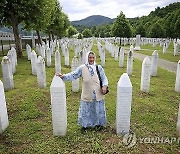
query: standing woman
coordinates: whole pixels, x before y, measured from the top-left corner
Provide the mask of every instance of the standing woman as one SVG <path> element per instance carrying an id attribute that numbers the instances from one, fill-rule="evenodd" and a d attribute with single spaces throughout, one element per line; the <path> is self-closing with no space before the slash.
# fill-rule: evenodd
<path id="1" fill-rule="evenodd" d="M 88 56 L 88 61 L 80 66 L 74 71 L 66 74 L 61 74 L 57 73 L 56 75 L 63 79 L 65 81 L 70 81 L 75 80 L 80 77 L 82 77 L 82 90 L 80 104 L 78 116 L 78 124 L 81 125 L 83 130 L 84 130 L 88 127 L 94 127 L 96 126 L 100 128 L 106 125 L 106 113 L 105 106 L 104 95 L 106 92 L 108 84 L 108 81 L 103 69 L 101 65 L 98 65 L 98 68 L 102 82 L 102 89 L 100 86 L 100 82 L 97 73 L 95 59 L 95 53 L 91 51 L 87 54 Z"/>

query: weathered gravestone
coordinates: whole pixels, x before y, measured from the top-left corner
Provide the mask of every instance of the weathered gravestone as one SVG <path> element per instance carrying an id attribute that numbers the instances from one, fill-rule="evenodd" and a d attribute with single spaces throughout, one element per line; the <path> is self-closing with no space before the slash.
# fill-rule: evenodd
<path id="1" fill-rule="evenodd" d="M 143 60 L 142 64 L 141 79 L 141 88 L 140 86 L 141 91 L 145 92 L 149 92 L 150 82 L 150 76 L 151 66 L 151 62 L 149 57 L 147 57 Z"/>
<path id="2" fill-rule="evenodd" d="M 155 50 L 152 55 L 151 69 L 151 76 L 157 76 L 157 72 L 158 62 L 158 54 L 157 50 Z"/>
<path id="3" fill-rule="evenodd" d="M 61 78 L 57 76 L 54 76 L 50 87 L 51 99 L 52 118 L 53 130 L 53 134 L 56 136 L 65 136 L 67 131 L 67 117 L 66 100 L 66 93 L 65 84 Z"/>
<path id="4" fill-rule="evenodd" d="M 127 73 L 130 77 L 132 75 L 133 63 L 133 52 L 130 50 L 127 56 Z"/>
<path id="5" fill-rule="evenodd" d="M 122 135 L 128 133 L 129 133 L 130 127 L 130 120 L 131 112 L 132 94 L 132 86 L 131 82 L 127 73 L 123 73 L 123 74 L 120 78 L 117 85 L 117 95 L 116 112 L 116 132 L 118 135 Z"/>
<path id="6" fill-rule="evenodd" d="M 28 60 L 31 60 L 31 48 L 29 44 L 26 44 L 26 51 L 28 56 Z"/>
<path id="7" fill-rule="evenodd" d="M 14 87 L 13 74 L 12 73 L 10 61 L 8 57 L 6 56 L 4 56 L 1 63 L 2 67 L 3 78 L 4 84 L 4 89 L 7 90 L 15 88 Z"/>
<path id="8" fill-rule="evenodd" d="M 35 51 L 33 50 L 31 54 L 31 63 L 32 73 L 33 75 L 37 75 L 36 68 L 37 55 Z"/>
<path id="9" fill-rule="evenodd" d="M 176 130 L 176 134 L 179 139 L 180 137 L 180 105 L 179 103 L 179 108 L 177 121 Z"/>
<path id="10" fill-rule="evenodd" d="M 36 69 L 37 75 L 38 87 L 41 88 L 46 88 L 46 77 L 45 64 L 44 59 L 40 56 L 39 56 L 36 63 Z"/>
<path id="11" fill-rule="evenodd" d="M 140 40 L 141 42 L 140 37 L 140 35 L 136 35 L 136 45 L 134 49 L 135 50 L 141 50 L 140 45 Z"/>
<path id="12" fill-rule="evenodd" d="M 46 51 L 47 59 L 47 66 L 51 66 L 51 54 L 52 54 L 50 49 L 49 47 Z"/>
<path id="13" fill-rule="evenodd" d="M 61 60 L 59 51 L 58 49 L 55 53 L 55 72 L 57 73 L 61 73 Z"/>
<path id="14" fill-rule="evenodd" d="M 0 79 L 0 134 L 4 133 L 3 132 L 8 126 L 9 125 L 8 118 L 7 110 L 5 98 L 4 87 L 2 82 Z"/>
<path id="15" fill-rule="evenodd" d="M 123 67 L 124 65 L 124 48 L 121 47 L 120 51 L 119 62 L 119 67 Z"/>
<path id="16" fill-rule="evenodd" d="M 67 47 L 65 47 L 65 56 L 64 54 L 65 58 L 65 66 L 69 66 L 69 52 Z"/>
<path id="17" fill-rule="evenodd" d="M 176 92 L 180 92 L 180 61 L 179 59 L 177 66 L 176 76 L 175 89 Z"/>
<path id="18" fill-rule="evenodd" d="M 79 64 L 79 63 L 78 59 L 75 55 L 72 60 L 71 71 L 74 71 L 78 68 Z M 72 82 L 72 91 L 74 92 L 78 92 L 79 90 L 79 78 L 73 81 Z"/>

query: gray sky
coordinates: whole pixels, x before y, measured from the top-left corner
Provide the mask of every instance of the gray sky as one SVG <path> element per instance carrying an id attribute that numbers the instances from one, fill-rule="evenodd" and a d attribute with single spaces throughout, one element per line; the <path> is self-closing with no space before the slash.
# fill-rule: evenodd
<path id="1" fill-rule="evenodd" d="M 92 15 L 101 15 L 106 16 L 110 18 L 115 18 L 119 15 L 120 11 L 124 11 L 123 12 L 127 18 L 140 17 L 144 15 L 148 15 L 151 11 L 153 11 L 159 6 L 160 8 L 168 5 L 171 3 L 176 2 L 180 2 L 180 0 L 59 0 L 63 10 L 68 16 L 70 21 L 79 20 L 80 20 Z"/>

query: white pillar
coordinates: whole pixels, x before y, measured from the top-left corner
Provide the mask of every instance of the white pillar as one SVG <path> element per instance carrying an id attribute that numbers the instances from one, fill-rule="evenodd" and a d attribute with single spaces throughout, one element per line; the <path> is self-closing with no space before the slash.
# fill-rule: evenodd
<path id="1" fill-rule="evenodd" d="M 150 82 L 150 76 L 151 62 L 149 57 L 147 57 L 143 60 L 142 65 L 141 80 L 141 85 L 140 90 L 144 92 L 149 92 Z"/>
<path id="2" fill-rule="evenodd" d="M 33 75 L 37 75 L 36 68 L 37 55 L 35 51 L 33 50 L 31 54 L 31 63 L 32 73 Z"/>
<path id="3" fill-rule="evenodd" d="M 179 103 L 179 108 L 177 121 L 176 130 L 176 134 L 179 139 L 180 137 L 180 105 Z"/>
<path id="4" fill-rule="evenodd" d="M 61 60 L 59 51 L 58 49 L 55 53 L 55 72 L 57 73 L 61 73 Z"/>
<path id="5" fill-rule="evenodd" d="M 50 48 L 48 48 L 46 52 L 47 58 L 47 66 L 51 66 L 51 53 L 52 55 Z"/>
<path id="6" fill-rule="evenodd" d="M 133 52 L 130 50 L 127 56 L 127 73 L 130 77 L 132 75 L 133 63 Z"/>
<path id="7" fill-rule="evenodd" d="M 74 71 L 78 68 L 79 64 L 78 58 L 74 56 L 72 60 L 71 71 Z M 72 82 L 72 91 L 74 92 L 78 92 L 79 90 L 79 78 L 73 81 Z"/>
<path id="8" fill-rule="evenodd" d="M 155 50 L 152 55 L 151 68 L 151 76 L 157 76 L 157 72 L 158 62 L 158 54 L 157 50 Z"/>
<path id="9" fill-rule="evenodd" d="M 36 63 L 37 78 L 38 83 L 38 87 L 41 88 L 46 88 L 46 77 L 45 64 L 44 59 L 40 56 L 39 56 Z"/>
<path id="10" fill-rule="evenodd" d="M 132 86 L 131 82 L 127 73 L 123 73 L 123 74 L 120 78 L 117 85 L 117 95 L 116 112 L 116 132 L 118 135 L 122 135 L 128 133 L 129 133 L 130 127 L 130 120 L 131 112 L 132 94 Z"/>
<path id="11" fill-rule="evenodd" d="M 136 35 L 136 45 L 134 49 L 135 50 L 141 50 L 140 45 L 140 35 Z"/>
<path id="12" fill-rule="evenodd" d="M 65 47 L 65 56 L 64 54 L 65 58 L 65 65 L 68 66 L 69 66 L 69 52 L 67 47 Z"/>
<path id="13" fill-rule="evenodd" d="M 179 59 L 177 66 L 176 76 L 175 89 L 176 92 L 180 92 L 180 61 Z"/>
<path id="14" fill-rule="evenodd" d="M 58 136 L 65 136 L 67 131 L 67 117 L 66 100 L 66 93 L 65 84 L 61 78 L 57 76 L 54 76 L 50 87 L 51 99 L 52 118 L 53 128 L 53 135 Z"/>
<path id="15" fill-rule="evenodd" d="M 119 62 L 119 67 L 123 67 L 124 65 L 124 48 L 121 47 L 120 51 Z"/>
<path id="16" fill-rule="evenodd" d="M 26 50 L 28 58 L 28 60 L 31 60 L 31 48 L 29 44 L 26 44 Z"/>
<path id="17" fill-rule="evenodd" d="M 0 134 L 2 134 L 4 130 L 8 127 L 9 123 L 8 120 L 8 116 L 6 104 L 5 98 L 4 87 L 2 82 L 0 79 Z"/>
<path id="18" fill-rule="evenodd" d="M 6 56 L 4 56 L 1 63 L 2 67 L 3 78 L 4 84 L 4 89 L 7 90 L 15 88 L 14 87 L 13 75 L 11 70 L 11 66 L 9 58 Z"/>

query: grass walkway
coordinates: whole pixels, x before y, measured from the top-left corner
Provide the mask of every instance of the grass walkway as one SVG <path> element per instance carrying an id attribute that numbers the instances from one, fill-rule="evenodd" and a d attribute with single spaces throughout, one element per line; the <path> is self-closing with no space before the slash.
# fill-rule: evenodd
<path id="1" fill-rule="evenodd" d="M 39 89 L 37 85 L 37 77 L 31 74 L 31 66 L 26 56 L 18 60 L 17 72 L 14 75 L 15 89 L 5 92 L 9 119 L 9 126 L 5 132 L 0 137 L 0 153 L 65 153 L 137 153 L 179 153 L 179 143 L 175 141 L 171 143 L 143 143 L 139 142 L 144 138 L 153 137 L 175 138 L 177 116 L 180 99 L 180 95 L 174 91 L 175 78 L 175 74 L 160 68 L 158 68 L 158 76 L 151 78 L 150 92 L 148 94 L 140 92 L 141 61 L 136 59 L 134 60 L 133 69 L 133 74 L 130 78 L 133 86 L 133 95 L 131 121 L 131 131 L 135 133 L 137 138 L 137 144 L 133 147 L 129 149 L 123 145 L 123 138 L 116 135 L 115 130 L 117 83 L 120 77 L 126 70 L 126 57 L 125 60 L 125 68 L 119 68 L 118 64 L 107 52 L 106 57 L 106 67 L 104 68 L 109 81 L 110 93 L 105 97 L 107 116 L 107 127 L 100 131 L 93 129 L 88 130 L 85 134 L 82 134 L 80 128 L 77 124 L 77 120 L 80 95 L 81 92 L 73 93 L 71 89 L 71 82 L 66 82 L 67 109 L 68 119 L 68 129 L 66 137 L 54 137 L 52 131 L 51 107 L 50 102 L 50 86 L 54 73 L 54 59 L 51 67 L 46 67 L 47 83 L 47 89 Z M 64 73 L 70 72 L 70 67 L 63 66 L 62 71 Z M 70 50 L 70 61 L 72 60 L 74 51 Z M 92 50 L 98 53 L 97 46 L 93 46 Z M 0 67 L 0 80 L 2 80 L 2 71 Z M 97 57 L 97 63 L 100 64 L 99 57 Z M 61 58 L 63 65 L 64 63 L 64 58 Z"/>

